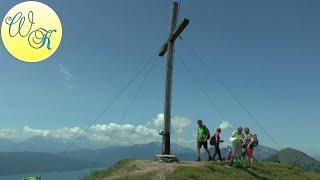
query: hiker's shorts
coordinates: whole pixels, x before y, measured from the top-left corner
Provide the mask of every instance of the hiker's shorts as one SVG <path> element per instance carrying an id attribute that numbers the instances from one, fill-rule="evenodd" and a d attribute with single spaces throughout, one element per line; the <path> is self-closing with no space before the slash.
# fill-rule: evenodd
<path id="1" fill-rule="evenodd" d="M 253 148 L 248 148 L 246 151 L 247 158 L 249 159 L 253 159 Z"/>
<path id="2" fill-rule="evenodd" d="M 241 145 L 235 144 L 233 144 L 232 151 L 232 156 L 235 157 L 235 156 L 240 157 L 242 156 L 242 149 Z"/>
<path id="3" fill-rule="evenodd" d="M 208 144 L 207 141 L 197 141 L 197 147 L 200 148 L 203 146 L 206 150 L 208 148 Z"/>

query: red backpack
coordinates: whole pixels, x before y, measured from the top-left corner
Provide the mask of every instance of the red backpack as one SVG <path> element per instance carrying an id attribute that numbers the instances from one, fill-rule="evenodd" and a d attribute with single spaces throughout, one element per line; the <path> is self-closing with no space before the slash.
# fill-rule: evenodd
<path id="1" fill-rule="evenodd" d="M 210 141 L 210 145 L 215 145 L 216 143 L 216 134 L 215 134 L 211 137 Z"/>

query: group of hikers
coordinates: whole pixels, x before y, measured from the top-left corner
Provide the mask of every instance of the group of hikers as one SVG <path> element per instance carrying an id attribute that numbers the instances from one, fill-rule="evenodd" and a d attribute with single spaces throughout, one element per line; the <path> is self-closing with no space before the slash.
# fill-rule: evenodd
<path id="1" fill-rule="evenodd" d="M 216 156 L 218 155 L 218 161 L 226 160 L 230 162 L 231 167 L 234 163 L 238 166 L 242 166 L 242 160 L 246 159 L 246 164 L 248 168 L 253 168 L 254 162 L 253 152 L 253 148 L 258 145 L 258 140 L 256 134 L 250 132 L 249 128 L 245 128 L 239 127 L 234 131 L 232 133 L 230 140 L 232 147 L 231 151 L 228 147 L 228 152 L 227 156 L 223 159 L 221 155 L 220 146 L 224 141 L 220 139 L 221 128 L 217 128 L 215 134 L 210 138 L 210 132 L 208 128 L 203 124 L 202 119 L 197 121 L 198 126 L 197 133 L 197 157 L 196 161 L 201 161 L 200 150 L 202 145 L 206 151 L 208 155 L 208 161 L 212 160 L 216 160 Z M 212 157 L 208 148 L 208 140 L 213 147 L 215 151 Z"/>

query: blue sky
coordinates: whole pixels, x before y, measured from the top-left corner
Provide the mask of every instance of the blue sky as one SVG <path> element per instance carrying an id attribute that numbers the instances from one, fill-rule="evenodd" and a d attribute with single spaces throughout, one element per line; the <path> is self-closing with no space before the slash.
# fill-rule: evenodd
<path id="1" fill-rule="evenodd" d="M 202 119 L 212 131 L 224 120 L 230 122 L 234 128 L 240 125 L 249 127 L 260 136 L 261 143 L 272 147 L 276 147 L 246 113 L 214 79 L 219 79 L 225 83 L 271 135 L 280 143 L 281 147 L 292 147 L 301 149 L 310 154 L 319 154 L 320 148 L 317 135 L 319 130 L 320 106 L 319 62 L 320 52 L 320 21 L 320 1 L 284 0 L 255 1 L 251 0 L 235 1 L 182 1 L 180 20 L 184 17 L 190 18 L 190 24 L 182 35 L 184 39 L 176 41 L 176 54 L 184 60 L 192 69 L 197 79 L 215 101 L 225 119 L 221 119 L 206 97 L 193 84 L 189 75 L 177 58 L 175 61 L 173 95 L 173 116 L 184 117 L 190 120 L 191 124 L 178 136 L 192 140 L 196 127 L 196 119 Z M 76 127 L 85 128 L 117 94 L 139 68 L 161 45 L 168 35 L 168 28 L 171 11 L 171 1 L 150 1 L 146 0 L 134 1 L 125 0 L 93 1 L 80 0 L 76 3 L 72 1 L 48 0 L 42 1 L 50 6 L 57 12 L 63 25 L 63 36 L 61 46 L 52 57 L 40 63 L 26 64 L 16 60 L 9 54 L 1 42 L 0 49 L 0 80 L 1 84 L 0 97 L 0 128 L 22 130 L 25 125 L 37 129 L 56 129 L 66 127 Z M 123 123 L 137 125 L 146 124 L 163 111 L 163 94 L 165 67 L 165 59 L 159 57 L 141 92 Z M 101 119 L 98 123 L 117 123 L 128 105 L 138 86 L 136 82 Z M 21 1 L 11 0 L 2 0 L 0 4 L 0 14 L 1 20 L 10 8 Z M 201 55 L 214 73 L 210 73 L 200 62 L 198 58 L 188 47 L 187 43 Z M 231 129 L 223 132 L 224 140 L 228 139 Z"/>

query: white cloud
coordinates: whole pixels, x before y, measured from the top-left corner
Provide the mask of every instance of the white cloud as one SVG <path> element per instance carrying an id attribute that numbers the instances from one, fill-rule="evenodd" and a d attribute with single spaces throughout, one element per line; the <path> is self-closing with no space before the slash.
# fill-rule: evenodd
<path id="1" fill-rule="evenodd" d="M 107 143 L 111 140 L 111 137 L 110 136 L 100 135 L 94 134 L 89 138 L 91 141 L 95 141 Z"/>
<path id="2" fill-rule="evenodd" d="M 12 140 L 26 140 L 32 137 L 39 137 L 50 138 L 64 142 L 68 142 L 73 140 L 77 138 L 81 138 L 83 140 L 87 140 L 98 143 L 105 143 L 110 141 L 110 144 L 113 144 L 127 142 L 131 142 L 130 144 L 151 142 L 161 140 L 161 137 L 158 133 L 157 129 L 147 127 L 143 125 L 122 124 L 110 123 L 108 124 L 100 124 L 94 125 L 87 131 L 79 127 L 74 127 L 70 128 L 66 127 L 52 130 L 31 128 L 30 126 L 25 126 L 22 131 L 19 132 L 15 130 L 7 129 L 0 129 L 0 138 L 4 138 Z"/>
<path id="3" fill-rule="evenodd" d="M 64 76 L 65 80 L 70 80 L 72 77 L 72 75 L 67 68 L 66 68 L 61 64 L 57 65 L 59 66 L 59 70 Z"/>
<path id="4" fill-rule="evenodd" d="M 180 117 L 176 116 L 178 117 L 173 117 L 171 120 L 171 126 L 173 133 L 181 133 L 191 124 L 191 120 L 187 119 L 189 118 L 181 117 Z M 164 123 L 164 114 L 158 114 L 153 120 L 153 122 L 154 126 L 160 129 L 163 129 Z"/>
<path id="5" fill-rule="evenodd" d="M 149 128 L 148 128 L 142 125 L 138 125 L 135 129 L 135 133 L 143 136 L 147 138 L 149 137 L 153 137 L 158 136 L 158 134 L 157 130 Z"/>
<path id="6" fill-rule="evenodd" d="M 86 137 L 87 133 L 86 135 L 85 131 L 78 127 L 68 128 L 66 127 L 58 129 L 53 130 L 37 129 L 30 128 L 29 126 L 25 126 L 21 135 L 22 137 L 22 138 L 26 139 L 32 137 L 38 136 L 39 137 L 53 138 L 54 139 L 61 140 L 62 142 L 66 142 L 71 140 L 75 138 L 82 137 Z M 18 137 L 18 136 L 19 135 L 15 136 Z"/>
<path id="7" fill-rule="evenodd" d="M 0 129 L 0 138 L 5 138 L 10 140 L 19 141 L 28 141 L 29 138 L 37 137 L 41 137 L 49 140 L 50 139 L 56 142 L 60 142 L 65 143 L 71 142 L 76 139 L 76 144 L 84 147 L 94 145 L 104 147 L 107 145 L 123 145 L 140 144 L 157 141 L 162 141 L 162 138 L 159 134 L 159 130 L 163 125 L 163 114 L 159 114 L 151 121 L 150 121 L 148 126 L 140 124 L 135 125 L 133 124 L 119 124 L 115 123 L 103 124 L 97 124 L 90 127 L 86 132 L 84 128 L 76 127 L 66 127 L 55 129 L 39 129 L 33 128 L 27 125 L 20 131 L 19 130 L 5 129 Z M 181 144 L 187 146 L 193 146 L 194 144 L 193 140 L 186 140 L 183 138 L 181 133 L 189 126 L 191 122 L 189 119 L 182 117 L 174 117 L 172 120 L 172 132 L 175 133 L 172 137 L 171 142 Z"/>
<path id="8" fill-rule="evenodd" d="M 157 117 L 153 119 L 153 122 L 154 126 L 160 129 L 164 129 L 163 128 L 164 123 L 163 125 L 164 121 L 163 123 L 164 120 L 164 114 L 159 114 L 156 116 Z"/>
<path id="9" fill-rule="evenodd" d="M 110 123 L 108 124 L 98 124 L 91 127 L 89 133 L 88 131 L 91 140 L 95 140 L 98 141 L 102 139 L 102 140 L 106 140 L 107 139 L 101 137 L 107 137 L 106 136 L 110 137 L 109 140 L 111 144 L 117 143 L 124 144 L 129 144 L 142 143 L 156 141 L 160 140 L 161 138 L 158 134 L 157 130 L 152 128 L 147 127 L 143 125 L 139 125 L 135 126 L 130 124 L 122 124 Z M 93 135 L 95 138 L 92 138 Z M 130 142 L 132 143 L 127 143 Z"/>
<path id="10" fill-rule="evenodd" d="M 29 135 L 42 136 L 48 136 L 49 132 L 50 133 L 52 132 L 49 130 L 45 130 L 33 129 L 28 126 L 25 126 L 23 129 L 24 132 Z"/>
<path id="11" fill-rule="evenodd" d="M 18 136 L 16 130 L 8 129 L 0 129 L 0 138 L 2 139 L 6 139 L 13 140 L 18 138 Z"/>
<path id="12" fill-rule="evenodd" d="M 227 121 L 222 121 L 219 126 L 221 129 L 225 129 L 232 128 L 232 124 L 231 124 Z"/>
<path id="13" fill-rule="evenodd" d="M 61 64 L 57 65 L 59 66 L 59 72 L 61 72 L 61 73 L 64 77 L 64 81 L 65 81 L 64 83 L 66 87 L 71 88 L 72 88 L 72 84 L 71 86 L 70 81 L 72 78 L 73 77 L 69 70 L 63 65 Z"/>
<path id="14" fill-rule="evenodd" d="M 162 138 L 158 135 L 157 129 L 149 128 L 143 125 L 139 125 L 135 126 L 130 124 L 122 124 L 110 123 L 108 124 L 100 124 L 94 125 L 86 132 L 82 129 L 78 127 L 68 128 L 66 127 L 58 129 L 51 130 L 39 129 L 34 129 L 26 125 L 23 129 L 22 136 L 27 137 L 32 137 L 36 136 L 56 139 L 61 140 L 64 142 L 72 140 L 76 138 L 81 137 L 88 140 L 96 142 L 102 142 L 104 143 L 109 141 L 113 144 L 116 143 L 120 143 L 124 141 L 129 141 L 133 143 L 157 141 Z M 3 130 L 3 135 L 7 132 Z"/>
<path id="15" fill-rule="evenodd" d="M 86 136 L 86 134 L 84 130 L 78 127 L 69 128 L 65 127 L 64 128 L 51 131 L 51 136 L 55 138 L 60 138 L 69 140 L 74 138 L 77 137 L 82 136 Z"/>
<path id="16" fill-rule="evenodd" d="M 122 124 L 124 125 L 113 123 L 109 123 L 111 124 L 100 124 L 94 125 L 90 127 L 90 130 L 97 132 L 106 132 L 104 133 L 109 132 L 107 133 L 114 131 L 123 131 L 127 132 L 128 131 L 133 132 L 135 128 L 136 127 L 130 124 Z"/>

